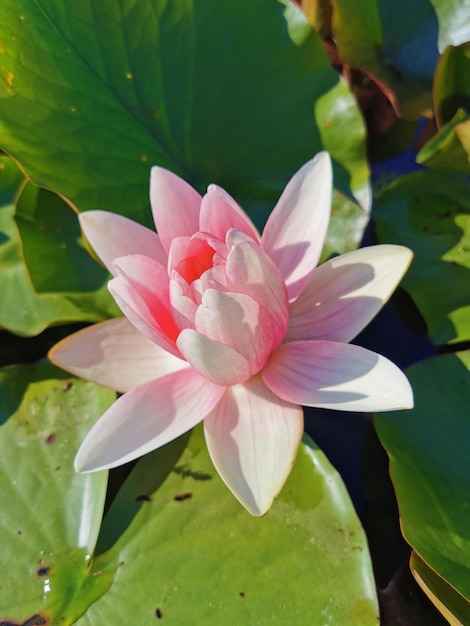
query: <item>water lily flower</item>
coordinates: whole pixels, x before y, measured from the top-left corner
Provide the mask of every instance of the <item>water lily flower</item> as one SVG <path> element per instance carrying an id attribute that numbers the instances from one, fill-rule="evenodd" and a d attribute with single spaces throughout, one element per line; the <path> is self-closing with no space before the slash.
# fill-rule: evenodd
<path id="1" fill-rule="evenodd" d="M 100 210 L 80 214 L 81 227 L 92 247 L 113 276 L 108 288 L 125 316 L 86 328 L 60 342 L 50 353 L 51 361 L 70 372 L 123 393 L 91 429 L 76 455 L 76 471 L 94 471 L 121 465 L 166 444 L 202 421 L 209 453 L 220 476 L 239 501 L 255 516 L 267 512 L 290 472 L 303 430 L 302 405 L 352 411 L 381 411 L 412 407 L 412 391 L 404 374 L 383 356 L 349 343 L 375 315 L 393 291 L 411 261 L 411 251 L 401 246 L 387 245 L 372 246 L 345 254 L 317 266 L 328 228 L 332 188 L 332 174 L 329 156 L 322 152 L 306 164 L 292 177 L 270 216 L 261 236 L 246 214 L 223 188 L 211 184 L 203 197 L 183 180 L 160 166 L 151 169 L 150 201 L 157 233 L 121 216 Z"/>

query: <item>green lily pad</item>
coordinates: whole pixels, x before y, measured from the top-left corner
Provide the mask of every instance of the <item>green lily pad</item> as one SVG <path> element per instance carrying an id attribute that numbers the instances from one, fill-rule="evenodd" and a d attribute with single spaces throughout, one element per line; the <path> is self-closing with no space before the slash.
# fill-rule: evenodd
<path id="1" fill-rule="evenodd" d="M 431 88 L 435 65 L 438 59 L 437 40 L 437 21 L 435 13 L 428 0 L 414 0 L 412 11 L 407 0 L 333 0 L 333 31 L 341 61 L 372 76 L 384 90 L 401 117 L 411 120 L 419 119 L 420 114 L 431 111 Z"/>
<path id="2" fill-rule="evenodd" d="M 470 422 L 468 418 L 468 401 L 470 389 L 470 351 L 436 357 L 411 367 L 406 371 L 415 392 L 415 408 L 408 412 L 387 413 L 375 416 L 375 424 L 380 438 L 390 457 L 390 472 L 397 496 L 403 533 L 406 539 L 426 564 L 466 599 L 470 601 L 470 538 L 469 534 L 470 478 L 468 471 L 468 443 L 470 435 Z"/>
<path id="3" fill-rule="evenodd" d="M 149 168 L 153 164 L 168 167 L 201 189 L 209 182 L 217 182 L 236 194 L 239 185 L 260 186 L 270 197 L 264 207 L 265 217 L 293 171 L 324 147 L 330 148 L 336 165 L 336 184 L 344 194 L 370 200 L 365 150 L 365 129 L 355 100 L 329 62 L 321 41 L 297 6 L 264 0 L 255 0 L 241 5 L 238 0 L 214 0 L 137 2 L 133 0 L 65 3 L 60 0 L 4 0 L 0 17 L 0 77 L 0 134 L 2 147 L 17 159 L 33 182 L 65 195 L 79 210 L 100 208 L 115 211 L 149 224 L 148 199 Z M 344 119 L 348 118 L 348 131 L 344 133 Z"/>
<path id="4" fill-rule="evenodd" d="M 307 613 L 321 615 L 332 624 L 359 623 L 365 626 L 376 625 L 378 613 L 373 574 L 366 540 L 342 480 L 309 438 L 301 446 L 293 471 L 270 512 L 262 519 L 251 517 L 226 489 L 214 469 L 207 452 L 201 427 L 140 460 L 120 489 L 103 521 L 95 557 L 90 558 L 98 533 L 104 501 L 107 472 L 76 476 L 72 467 L 74 453 L 88 428 L 116 396 L 92 384 L 70 378 L 48 365 L 9 367 L 0 372 L 0 486 L 8 504 L 0 515 L 2 562 L 0 569 L 0 619 L 23 623 L 37 615 L 53 624 L 152 623 L 163 616 L 173 624 L 193 624 L 194 617 L 206 624 L 272 623 L 273 618 L 286 623 L 301 623 Z"/>
<path id="5" fill-rule="evenodd" d="M 451 172 L 421 171 L 402 178 L 384 189 L 378 199 L 374 212 L 377 237 L 380 243 L 393 243 L 408 246 L 414 253 L 414 259 L 401 284 L 411 296 L 427 324 L 429 336 L 436 345 L 470 340 L 470 184 L 468 180 Z"/>
<path id="6" fill-rule="evenodd" d="M 173 625 L 200 624 L 304 624 L 307 615 L 332 625 L 356 624 L 376 626 L 378 617 L 375 588 L 366 541 L 344 485 L 321 451 L 308 438 L 301 446 L 292 474 L 268 514 L 263 518 L 254 518 L 247 513 L 228 491 L 216 473 L 208 456 L 201 428 L 196 428 L 186 449 L 165 481 L 159 468 L 163 459 L 180 450 L 184 442 L 177 441 L 141 460 L 135 468 L 105 518 L 100 540 L 102 548 L 113 546 L 96 558 L 95 565 L 113 553 L 119 564 L 110 590 L 98 599 L 78 622 L 79 626 L 118 623 L 153 623 L 156 618 Z M 130 510 L 134 519 L 122 516 Z"/>
<path id="7" fill-rule="evenodd" d="M 108 574 L 90 576 L 91 556 L 94 549 L 101 521 L 107 484 L 107 472 L 78 476 L 73 470 L 73 459 L 80 441 L 96 419 L 115 398 L 115 394 L 90 383 L 71 379 L 64 373 L 46 364 L 31 366 L 16 366 L 0 370 L 0 488 L 3 504 L 0 515 L 0 622 L 26 623 L 33 615 L 48 617 L 48 623 L 69 625 L 110 586 L 111 580 Z M 35 624 L 47 622 L 30 621 Z"/>
<path id="8" fill-rule="evenodd" d="M 438 133 L 421 149 L 416 158 L 417 162 L 426 165 L 430 167 L 460 172 L 470 176 L 470 117 L 463 109 L 459 109 L 453 119 L 442 127 Z"/>

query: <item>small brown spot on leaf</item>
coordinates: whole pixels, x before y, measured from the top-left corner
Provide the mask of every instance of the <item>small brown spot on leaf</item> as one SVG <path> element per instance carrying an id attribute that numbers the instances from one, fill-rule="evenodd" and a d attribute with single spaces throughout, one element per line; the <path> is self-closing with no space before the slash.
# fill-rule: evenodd
<path id="1" fill-rule="evenodd" d="M 141 495 L 136 496 L 135 501 L 138 502 L 151 502 L 151 496 L 145 494 L 141 494 Z"/>
<path id="2" fill-rule="evenodd" d="M 161 619 L 163 617 L 163 613 L 161 609 L 159 608 L 158 607 L 155 611 L 155 617 L 156 615 L 157 619 Z"/>
<path id="3" fill-rule="evenodd" d="M 51 568 L 47 566 L 43 566 L 38 569 L 36 573 L 37 573 L 38 576 L 45 576 L 48 574 L 49 574 Z"/>
<path id="4" fill-rule="evenodd" d="M 188 492 L 183 492 L 185 493 L 180 493 L 175 495 L 174 498 L 175 501 L 180 502 L 184 501 L 191 498 L 192 497 L 192 493 Z"/>
<path id="5" fill-rule="evenodd" d="M 65 381 L 62 385 L 62 391 L 65 392 L 69 390 L 73 385 L 72 381 Z"/>
<path id="6" fill-rule="evenodd" d="M 43 442 L 47 445 L 53 444 L 56 439 L 56 434 L 54 433 L 50 433 Z"/>
<path id="7" fill-rule="evenodd" d="M 240 593 L 239 591 L 239 596 L 243 598 L 245 597 L 245 594 L 242 590 Z"/>

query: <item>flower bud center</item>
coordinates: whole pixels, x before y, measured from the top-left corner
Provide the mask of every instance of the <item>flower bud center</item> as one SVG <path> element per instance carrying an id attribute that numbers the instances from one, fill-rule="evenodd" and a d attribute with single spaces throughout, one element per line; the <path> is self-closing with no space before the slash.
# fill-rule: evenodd
<path id="1" fill-rule="evenodd" d="M 213 249 L 205 239 L 193 238 L 188 249 L 188 255 L 178 263 L 177 272 L 185 279 L 188 284 L 190 284 L 201 276 L 204 272 L 212 267 L 213 263 L 213 258 L 216 251 Z"/>

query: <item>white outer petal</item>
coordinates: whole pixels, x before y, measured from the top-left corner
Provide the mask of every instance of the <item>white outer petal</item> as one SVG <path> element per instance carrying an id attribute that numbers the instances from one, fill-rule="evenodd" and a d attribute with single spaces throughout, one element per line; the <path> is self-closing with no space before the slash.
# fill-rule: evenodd
<path id="1" fill-rule="evenodd" d="M 320 257 L 327 231 L 331 209 L 332 185 L 332 172 L 331 163 L 328 153 L 322 152 L 302 167 L 292 178 L 287 185 L 267 222 L 262 234 L 262 246 L 278 267 L 286 282 L 290 301 L 298 297 Z"/>
<path id="2" fill-rule="evenodd" d="M 292 468 L 303 430 L 303 413 L 300 407 L 284 401 L 274 395 L 264 384 L 260 377 L 256 376 L 245 383 L 228 389 L 220 403 L 204 420 L 205 437 L 210 455 L 217 470 L 228 487 L 245 508 L 254 515 L 261 516 L 269 510 L 274 498 L 280 491 Z"/>
<path id="3" fill-rule="evenodd" d="M 324 339 L 341 342 L 349 342 L 371 321 L 391 295 L 407 269 L 412 259 L 412 252 L 407 248 L 395 245 L 377 245 L 360 249 L 334 258 L 316 268 L 301 295 L 291 305 L 289 327 L 284 341 L 291 341 L 315 339 Z"/>
<path id="4" fill-rule="evenodd" d="M 86 472 L 112 468 L 121 465 L 164 445 L 191 429 L 211 412 L 224 394 L 224 388 L 215 386 L 189 367 L 135 388 L 123 395 L 108 409 L 88 433 L 77 454 L 75 461 L 76 471 Z"/>
<path id="5" fill-rule="evenodd" d="M 125 318 L 116 318 L 83 329 L 64 339 L 54 346 L 49 353 L 50 360 L 56 365 L 77 376 L 116 390 L 123 393 L 137 386 L 164 375 L 188 367 L 187 363 L 165 351 L 143 335 Z"/>
<path id="6" fill-rule="evenodd" d="M 261 374 L 267 386 L 276 394 L 288 401 L 308 406 L 350 411 L 371 412 L 413 408 L 413 395 L 411 387 L 404 373 L 390 361 L 382 356 L 359 346 L 320 340 L 316 341 L 294 342 L 281 344 L 272 354 Z"/>
<path id="7" fill-rule="evenodd" d="M 110 273 L 115 275 L 116 271 L 113 265 L 114 258 L 135 254 L 140 254 L 150 257 L 166 267 L 167 261 L 167 256 L 160 241 L 159 236 L 153 231 L 124 216 L 101 210 L 86 211 L 79 214 L 79 221 L 82 229 L 88 241 Z"/>

